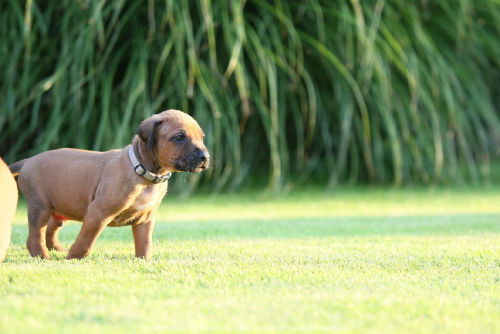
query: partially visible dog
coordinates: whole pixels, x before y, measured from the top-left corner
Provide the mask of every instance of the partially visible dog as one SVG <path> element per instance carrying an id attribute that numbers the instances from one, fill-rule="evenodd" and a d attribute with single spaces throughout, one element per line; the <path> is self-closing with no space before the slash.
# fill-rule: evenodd
<path id="1" fill-rule="evenodd" d="M 15 180 L 6 164 L 0 158 L 0 263 L 4 260 L 8 246 L 9 246 L 11 235 L 11 225 L 17 206 L 18 196 L 18 192 Z"/>
<path id="2" fill-rule="evenodd" d="M 66 220 L 74 220 L 83 222 L 81 230 L 75 242 L 68 252 L 67 259 L 81 259 L 89 254 L 97 238 L 106 226 L 122 226 L 131 225 L 135 244 L 135 256 L 150 259 L 152 252 L 152 234 L 155 222 L 155 214 L 158 207 L 167 191 L 167 181 L 172 172 L 199 172 L 209 167 L 209 153 L 203 142 L 204 134 L 197 122 L 190 116 L 178 110 L 169 110 L 152 116 L 141 123 L 131 144 L 123 149 L 104 152 L 96 152 L 73 149 L 62 149 L 45 152 L 13 164 L 9 167 L 14 176 L 19 174 L 18 181 L 19 188 L 27 200 L 28 208 L 29 234 L 26 246 L 32 256 L 49 259 L 48 249 L 65 251 L 58 239 L 58 234 Z"/>

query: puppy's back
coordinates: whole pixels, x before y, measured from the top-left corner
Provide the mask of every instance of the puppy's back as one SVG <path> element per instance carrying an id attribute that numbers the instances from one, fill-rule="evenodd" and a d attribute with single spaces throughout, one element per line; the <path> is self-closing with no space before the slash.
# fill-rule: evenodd
<path id="1" fill-rule="evenodd" d="M 19 188 L 30 204 L 30 197 L 42 201 L 45 205 L 55 209 L 64 208 L 69 212 L 59 212 L 67 214 L 69 218 L 76 220 L 82 219 L 89 204 L 93 200 L 105 169 L 111 169 L 117 172 L 125 167 L 123 161 L 127 161 L 128 157 L 123 157 L 123 150 L 116 150 L 104 152 L 98 152 L 75 149 L 59 149 L 41 153 L 26 160 L 20 170 L 18 181 Z"/>

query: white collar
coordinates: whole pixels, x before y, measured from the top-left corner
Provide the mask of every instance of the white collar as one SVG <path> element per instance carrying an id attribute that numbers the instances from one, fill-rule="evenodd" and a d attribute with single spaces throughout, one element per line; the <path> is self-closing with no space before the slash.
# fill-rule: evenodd
<path id="1" fill-rule="evenodd" d="M 152 173 L 142 166 L 136 157 L 132 144 L 129 149 L 129 157 L 132 164 L 136 173 L 141 176 L 153 182 L 154 183 L 162 183 L 168 181 L 172 174 L 171 172 L 163 176 Z"/>

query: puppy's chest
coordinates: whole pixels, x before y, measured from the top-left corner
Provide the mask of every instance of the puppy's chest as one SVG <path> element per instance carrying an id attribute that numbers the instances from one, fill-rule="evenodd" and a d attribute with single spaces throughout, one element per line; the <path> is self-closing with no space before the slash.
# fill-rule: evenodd
<path id="1" fill-rule="evenodd" d="M 129 207 L 120 213 L 113 221 L 109 226 L 123 226 L 143 223 L 152 215 L 161 202 L 166 192 L 167 191 L 156 191 L 146 188 L 146 190 L 140 193 L 132 202 Z"/>
<path id="2" fill-rule="evenodd" d="M 129 209 L 130 212 L 134 212 L 139 213 L 144 212 L 148 212 L 155 208 L 160 204 L 161 200 L 162 199 L 158 196 L 146 195 L 142 195 L 137 198 L 134 202 Z"/>

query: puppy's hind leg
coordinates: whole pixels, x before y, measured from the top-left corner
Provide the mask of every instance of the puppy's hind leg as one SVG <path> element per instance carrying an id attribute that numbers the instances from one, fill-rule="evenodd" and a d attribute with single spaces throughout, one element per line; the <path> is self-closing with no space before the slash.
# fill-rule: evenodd
<path id="1" fill-rule="evenodd" d="M 39 257 L 43 259 L 50 259 L 50 258 L 46 244 L 46 235 L 47 223 L 50 217 L 50 209 L 47 208 L 41 205 L 31 205 L 28 202 L 28 214 L 29 230 L 29 234 L 26 245 L 30 253 L 33 257 Z"/>
<path id="2" fill-rule="evenodd" d="M 46 236 L 46 245 L 49 250 L 64 251 L 62 252 L 68 251 L 59 243 L 58 235 L 63 226 L 66 221 L 67 220 L 63 217 L 52 214 L 49 220 L 47 225 Z"/>

